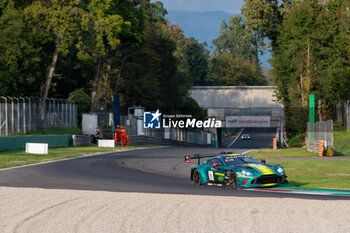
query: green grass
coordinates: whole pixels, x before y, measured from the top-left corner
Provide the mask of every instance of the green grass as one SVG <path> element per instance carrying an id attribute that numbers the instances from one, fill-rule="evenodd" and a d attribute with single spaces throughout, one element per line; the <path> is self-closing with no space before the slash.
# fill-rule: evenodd
<path id="1" fill-rule="evenodd" d="M 334 142 L 334 151 L 336 155 L 350 155 L 350 131 L 342 130 L 336 130 L 333 132 Z"/>
<path id="2" fill-rule="evenodd" d="M 316 153 L 309 152 L 304 148 L 290 148 L 286 149 L 279 149 L 275 150 L 271 149 L 260 149 L 247 153 L 250 155 L 258 159 L 265 159 L 284 158 L 303 157 L 316 157 L 319 155 Z"/>
<path id="3" fill-rule="evenodd" d="M 305 145 L 305 138 L 302 134 L 298 134 L 296 135 L 295 135 L 288 139 L 287 143 L 289 147 L 293 148 L 294 147 L 301 147 Z"/>
<path id="4" fill-rule="evenodd" d="M 82 156 L 106 152 L 120 151 L 123 150 L 140 149 L 150 147 L 158 147 L 158 145 L 143 145 L 141 146 L 127 146 L 111 148 L 100 148 L 96 146 L 79 147 L 57 148 L 49 148 L 49 154 L 46 155 L 28 154 L 23 151 L 25 150 L 7 151 L 0 152 L 0 168 L 4 168 L 17 166 L 30 164 L 49 161 L 57 160 Z"/>
<path id="5" fill-rule="evenodd" d="M 339 159 L 335 160 L 310 160 L 288 161 L 271 161 L 271 163 L 282 165 L 286 169 L 286 173 L 288 177 L 289 184 L 292 185 L 302 187 L 322 188 L 343 189 L 350 190 L 350 159 Z"/>

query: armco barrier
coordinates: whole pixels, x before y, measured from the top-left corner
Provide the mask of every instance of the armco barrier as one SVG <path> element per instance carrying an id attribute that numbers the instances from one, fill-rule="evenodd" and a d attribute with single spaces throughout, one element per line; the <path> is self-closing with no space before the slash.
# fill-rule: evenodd
<path id="1" fill-rule="evenodd" d="M 72 135 L 70 134 L 67 134 L 63 135 L 34 135 L 18 136 L 0 137 L 0 151 L 25 149 L 26 143 L 48 143 L 49 148 L 50 147 L 67 147 L 71 145 L 72 143 Z"/>

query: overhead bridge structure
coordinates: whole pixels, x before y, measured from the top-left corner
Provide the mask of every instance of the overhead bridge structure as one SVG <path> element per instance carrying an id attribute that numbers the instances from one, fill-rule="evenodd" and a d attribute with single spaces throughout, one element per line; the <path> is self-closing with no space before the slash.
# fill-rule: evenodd
<path id="1" fill-rule="evenodd" d="M 223 127 L 221 130 L 223 136 L 231 136 L 235 128 L 271 128 L 268 130 L 276 129 L 276 133 L 279 141 L 282 141 L 282 137 L 284 130 L 284 112 L 282 104 L 278 103 L 274 94 L 275 92 L 273 86 L 194 86 L 190 91 L 190 95 L 202 108 L 206 109 L 208 113 L 208 117 L 213 117 L 223 122 Z"/>

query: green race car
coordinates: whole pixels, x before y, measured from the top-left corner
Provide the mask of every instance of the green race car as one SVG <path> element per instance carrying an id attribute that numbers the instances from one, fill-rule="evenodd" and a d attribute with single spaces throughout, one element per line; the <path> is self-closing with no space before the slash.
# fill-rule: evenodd
<path id="1" fill-rule="evenodd" d="M 285 170 L 281 165 L 266 164 L 264 160 L 260 161 L 248 155 L 241 154 L 226 154 L 203 156 L 196 155 L 192 156 L 185 156 L 185 162 L 189 163 L 193 159 L 198 159 L 198 165 L 191 168 L 191 178 L 195 185 L 201 185 L 224 186 L 235 188 L 240 187 L 244 187 L 248 188 L 253 187 L 270 187 L 288 183 L 286 179 L 287 178 Z M 200 164 L 200 158 L 209 158 L 204 163 Z"/>
<path id="2" fill-rule="evenodd" d="M 251 138 L 249 134 L 245 134 L 241 135 L 241 140 L 250 140 Z"/>

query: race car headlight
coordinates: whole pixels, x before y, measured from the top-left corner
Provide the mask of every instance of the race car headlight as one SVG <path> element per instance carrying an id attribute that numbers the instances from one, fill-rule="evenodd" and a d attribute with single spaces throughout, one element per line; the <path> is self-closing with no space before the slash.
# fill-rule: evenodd
<path id="1" fill-rule="evenodd" d="M 277 170 L 277 172 L 281 173 L 285 172 L 284 171 L 282 167 L 278 167 Z"/>
<path id="2" fill-rule="evenodd" d="M 243 174 L 247 176 L 251 176 L 254 174 L 252 172 L 243 170 L 242 173 Z"/>

